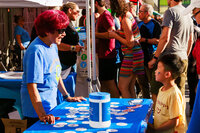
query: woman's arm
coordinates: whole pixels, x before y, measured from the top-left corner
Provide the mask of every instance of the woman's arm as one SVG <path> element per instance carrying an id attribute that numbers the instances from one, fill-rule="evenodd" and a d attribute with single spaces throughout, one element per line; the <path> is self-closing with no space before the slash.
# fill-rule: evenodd
<path id="1" fill-rule="evenodd" d="M 74 46 L 64 43 L 60 43 L 62 44 L 57 45 L 59 51 L 73 51 L 71 47 L 75 47 L 74 50 L 74 51 L 79 52 L 83 49 L 84 49 L 84 47 L 79 45 L 74 45 Z"/>
<path id="2" fill-rule="evenodd" d="M 152 39 L 146 38 L 142 38 L 141 37 L 140 42 L 146 42 L 150 44 L 158 44 L 159 43 L 159 39 L 155 38 L 150 38 Z"/>
<path id="3" fill-rule="evenodd" d="M 16 35 L 16 40 L 19 45 L 21 50 L 24 50 L 25 48 L 22 43 L 21 40 L 21 35 Z"/>
<path id="4" fill-rule="evenodd" d="M 59 117 L 56 117 L 56 118 L 51 114 L 47 115 L 43 107 L 40 95 L 39 94 L 37 87 L 37 84 L 35 83 L 28 83 L 27 85 L 29 96 L 30 94 L 30 98 L 33 106 L 40 120 L 41 121 L 45 123 L 45 125 L 47 121 L 50 124 L 54 124 L 56 119 L 59 119 Z"/>
<path id="5" fill-rule="evenodd" d="M 134 45 L 133 41 L 134 43 L 134 38 L 132 30 L 132 21 L 127 17 L 126 17 L 122 19 L 122 27 L 124 31 L 125 37 L 124 43 L 123 44 L 127 45 L 129 47 L 133 47 Z"/>
<path id="6" fill-rule="evenodd" d="M 96 38 L 109 39 L 114 38 L 109 36 L 109 32 L 115 31 L 115 27 L 113 26 L 112 26 L 106 31 L 108 32 L 101 32 L 103 33 L 97 32 L 97 31 L 96 29 L 95 36 Z"/>
<path id="7" fill-rule="evenodd" d="M 80 102 L 84 100 L 84 101 L 87 100 L 83 97 L 82 96 L 78 97 L 71 97 L 68 92 L 67 92 L 62 79 L 61 76 L 59 80 L 58 87 L 59 91 L 61 92 L 64 97 L 66 97 L 66 100 L 70 102 L 76 102 L 74 101 Z"/>
<path id="8" fill-rule="evenodd" d="M 136 43 L 138 43 L 135 39 L 134 41 L 134 37 L 132 31 L 132 23 L 130 19 L 126 17 L 124 19 L 123 17 L 122 23 L 122 27 L 124 31 L 125 37 L 126 38 L 121 37 L 121 36 L 114 32 L 109 32 L 109 37 L 112 37 L 118 40 L 123 44 L 124 44 L 129 47 L 133 47 Z"/>

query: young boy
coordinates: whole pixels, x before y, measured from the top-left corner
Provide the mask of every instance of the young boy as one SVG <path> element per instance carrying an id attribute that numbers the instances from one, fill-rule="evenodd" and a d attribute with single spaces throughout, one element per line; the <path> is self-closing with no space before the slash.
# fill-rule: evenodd
<path id="1" fill-rule="evenodd" d="M 180 90 L 177 86 L 175 82 L 175 80 L 183 71 L 183 62 L 182 62 L 180 57 L 174 54 L 168 54 L 170 55 L 165 55 L 161 57 L 158 61 L 158 64 L 157 69 L 155 72 L 156 81 L 160 81 L 163 85 L 159 90 L 158 96 L 157 98 L 154 116 L 154 121 L 153 132 L 166 133 L 185 133 L 186 131 L 186 127 L 185 108 L 185 104 Z"/>

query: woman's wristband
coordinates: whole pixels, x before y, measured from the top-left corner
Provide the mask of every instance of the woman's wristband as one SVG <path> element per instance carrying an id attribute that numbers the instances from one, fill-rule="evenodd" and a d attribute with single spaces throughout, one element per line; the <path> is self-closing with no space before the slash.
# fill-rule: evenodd
<path id="1" fill-rule="evenodd" d="M 66 98 L 70 97 L 69 93 L 67 93 L 64 97 L 63 95 L 63 99 L 68 99 Z"/>
<path id="2" fill-rule="evenodd" d="M 72 45 L 71 47 L 71 51 L 76 51 L 76 46 Z"/>
<path id="3" fill-rule="evenodd" d="M 158 60 L 158 56 L 157 58 L 154 54 L 153 58 L 157 60 Z"/>
<path id="4" fill-rule="evenodd" d="M 145 43 L 148 43 L 148 38 L 145 38 Z"/>

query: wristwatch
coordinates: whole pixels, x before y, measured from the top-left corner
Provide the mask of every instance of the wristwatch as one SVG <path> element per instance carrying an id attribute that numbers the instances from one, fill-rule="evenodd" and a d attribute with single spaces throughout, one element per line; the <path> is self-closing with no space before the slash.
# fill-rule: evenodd
<path id="1" fill-rule="evenodd" d="M 75 51 L 76 50 L 76 46 L 71 46 L 71 51 Z"/>
<path id="2" fill-rule="evenodd" d="M 157 60 L 158 60 L 158 56 L 157 58 L 154 54 L 153 58 Z"/>
<path id="3" fill-rule="evenodd" d="M 148 43 L 148 38 L 145 38 L 145 42 Z"/>
<path id="4" fill-rule="evenodd" d="M 64 97 L 63 95 L 63 99 L 68 99 L 66 98 L 70 97 L 69 93 L 67 93 Z"/>

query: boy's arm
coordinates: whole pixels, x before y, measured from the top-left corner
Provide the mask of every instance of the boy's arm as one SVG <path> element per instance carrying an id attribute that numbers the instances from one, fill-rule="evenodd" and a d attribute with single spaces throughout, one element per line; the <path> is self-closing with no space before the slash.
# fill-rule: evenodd
<path id="1" fill-rule="evenodd" d="M 177 117 L 172 119 L 171 119 L 164 123 L 160 126 L 157 128 L 153 128 L 157 131 L 162 131 L 167 130 L 171 128 L 173 128 L 178 125 L 178 122 L 179 118 Z"/>

